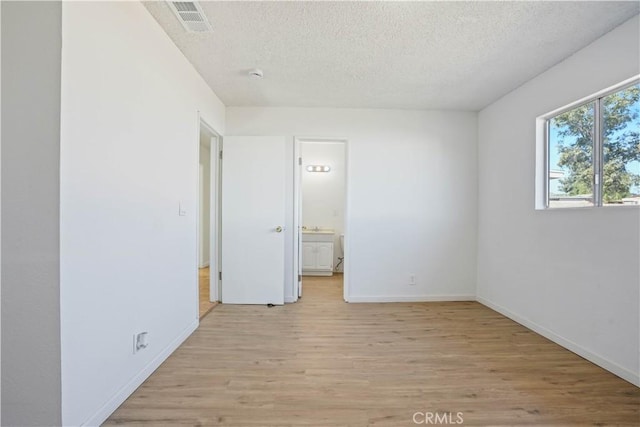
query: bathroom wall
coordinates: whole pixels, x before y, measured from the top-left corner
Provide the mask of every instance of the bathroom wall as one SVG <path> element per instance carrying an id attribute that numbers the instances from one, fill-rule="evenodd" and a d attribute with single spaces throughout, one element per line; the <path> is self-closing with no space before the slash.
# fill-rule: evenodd
<path id="1" fill-rule="evenodd" d="M 300 153 L 303 160 L 302 166 L 302 225 L 311 228 L 316 226 L 335 230 L 334 243 L 334 270 L 338 263 L 338 257 L 342 256 L 339 238 L 344 231 L 345 172 L 345 148 L 344 143 L 316 142 L 302 142 L 300 149 Z M 329 165 L 332 169 L 327 173 L 319 173 L 309 172 L 305 169 L 307 165 Z M 344 265 L 340 265 L 341 272 Z"/>

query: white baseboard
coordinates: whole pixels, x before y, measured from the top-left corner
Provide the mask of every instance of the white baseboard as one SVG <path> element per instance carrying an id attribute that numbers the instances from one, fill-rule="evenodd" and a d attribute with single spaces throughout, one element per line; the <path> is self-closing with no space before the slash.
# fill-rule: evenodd
<path id="1" fill-rule="evenodd" d="M 297 298 L 295 298 L 292 296 L 285 296 L 284 301 L 286 303 L 293 303 L 297 301 Z"/>
<path id="2" fill-rule="evenodd" d="M 209 267 L 210 265 L 210 263 L 208 262 L 206 262 L 200 265 L 199 266 L 198 268 L 200 269 Z"/>
<path id="3" fill-rule="evenodd" d="M 333 271 L 311 270 L 303 270 L 302 275 L 303 276 L 320 276 L 329 277 L 333 275 L 334 273 Z"/>
<path id="4" fill-rule="evenodd" d="M 200 322 L 197 319 L 186 328 L 164 349 L 146 366 L 132 379 L 125 385 L 104 405 L 92 416 L 81 425 L 86 426 L 99 426 L 154 372 L 197 328 Z"/>
<path id="5" fill-rule="evenodd" d="M 578 344 L 559 335 L 550 330 L 516 314 L 503 307 L 484 298 L 478 296 L 477 301 L 482 304 L 552 341 L 612 373 L 633 384 L 640 387 L 640 375 L 625 368 L 584 348 Z"/>
<path id="6" fill-rule="evenodd" d="M 476 301 L 475 295 L 429 295 L 407 296 L 358 296 L 350 295 L 348 299 L 348 303 L 383 303 L 390 302 L 388 303 L 397 302 L 431 302 L 464 301 Z"/>

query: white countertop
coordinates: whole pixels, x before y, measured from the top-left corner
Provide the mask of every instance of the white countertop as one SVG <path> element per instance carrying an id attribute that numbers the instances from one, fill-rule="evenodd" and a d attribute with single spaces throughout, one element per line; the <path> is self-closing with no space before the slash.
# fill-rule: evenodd
<path id="1" fill-rule="evenodd" d="M 301 231 L 305 234 L 324 234 L 328 235 L 331 234 L 335 234 L 335 231 L 331 229 L 321 229 L 317 231 L 316 231 L 312 229 L 304 229 Z"/>

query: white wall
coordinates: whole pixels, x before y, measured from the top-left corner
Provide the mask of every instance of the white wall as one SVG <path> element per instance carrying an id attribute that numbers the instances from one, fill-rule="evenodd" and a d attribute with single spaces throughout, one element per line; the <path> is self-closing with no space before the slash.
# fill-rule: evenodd
<path id="1" fill-rule="evenodd" d="M 316 227 L 335 230 L 333 267 L 338 266 L 338 257 L 342 256 L 339 237 L 344 231 L 345 171 L 345 143 L 319 142 L 302 142 L 300 146 L 300 153 L 303 160 L 302 175 L 302 225 L 311 228 Z M 306 165 L 329 165 L 332 169 L 327 173 L 315 173 L 306 171 Z M 340 265 L 341 272 L 344 265 Z"/>
<path id="2" fill-rule="evenodd" d="M 347 137 L 348 204 L 347 209 L 347 277 L 350 282 L 350 301 L 389 301 L 474 298 L 476 278 L 476 179 L 477 175 L 476 136 L 476 114 L 463 112 L 294 108 L 227 108 L 227 135 L 284 135 L 289 136 L 291 167 L 288 171 L 289 183 L 293 184 L 293 137 Z M 292 226 L 293 204 L 290 196 L 287 223 L 286 272 L 291 270 L 293 239 Z M 285 300 L 293 299 L 292 275 L 286 275 Z M 417 285 L 409 286 L 409 274 L 416 274 Z"/>
<path id="3" fill-rule="evenodd" d="M 54 2 L 2 2 L 2 213 L 2 405 L 2 423 L 9 426 L 43 425 L 49 426 L 61 424 L 60 402 L 61 390 L 60 355 L 59 206 L 60 130 L 61 4 Z"/>
<path id="4" fill-rule="evenodd" d="M 64 425 L 99 424 L 140 384 L 197 325 L 197 254 L 196 216 L 198 176 L 199 111 L 206 122 L 223 133 L 226 109 L 142 5 L 137 2 L 64 2 L 62 12 L 61 233 L 62 418 Z M 149 347 L 133 355 L 133 334 L 141 331 L 149 331 Z M 187 216 L 177 215 L 180 200 L 186 208 Z"/>
<path id="5" fill-rule="evenodd" d="M 598 40 L 483 110 L 479 114 L 479 193 L 478 296 L 479 300 L 638 385 L 639 366 L 640 210 L 633 207 L 573 209 L 534 211 L 535 133 L 536 117 L 615 84 L 640 72 L 639 20 L 635 17 Z"/>
<path id="6" fill-rule="evenodd" d="M 0 118 L 0 190 L 1 188 L 1 163 L 1 155 L 2 127 L 1 125 L 2 121 Z M 0 4 L 0 47 L 2 42 L 2 12 L 1 14 L 2 8 Z M 1 390 L 2 388 L 0 384 L 0 425 L 2 425 L 2 399 Z M 1 54 L 0 55 L 0 94 L 2 93 L 1 86 L 2 77 L 2 73 Z M 1 241 L 1 222 L 2 224 L 1 215 L 1 193 L 0 196 L 0 243 Z M 0 246 L 0 278 L 2 277 L 1 264 L 2 266 L 1 249 L 1 243 Z M 1 306 L 0 302 L 0 332 L 2 325 Z M 2 352 L 1 339 L 0 340 L 0 367 L 1 365 L 1 356 Z M 2 102 L 0 102 L 0 117 L 1 115 L 1 108 Z M 1 384 L 1 372 L 0 374 L 0 382 Z M 1 278 L 0 280 L 0 289 L 1 287 Z M 0 293 L 1 295 L 1 288 Z"/>

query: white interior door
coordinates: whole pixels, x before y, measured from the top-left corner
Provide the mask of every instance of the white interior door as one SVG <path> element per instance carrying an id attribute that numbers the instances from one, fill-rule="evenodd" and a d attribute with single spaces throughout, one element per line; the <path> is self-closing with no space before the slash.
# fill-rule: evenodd
<path id="1" fill-rule="evenodd" d="M 285 173 L 286 165 L 284 137 L 236 137 L 224 138 L 222 169 L 222 302 L 233 304 L 284 304 L 285 196 Z"/>

